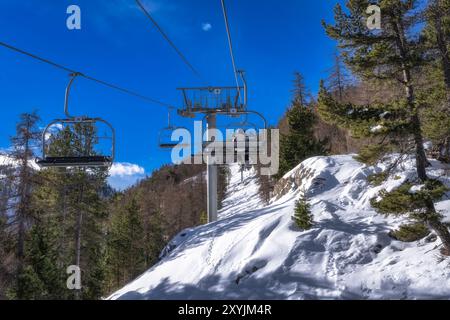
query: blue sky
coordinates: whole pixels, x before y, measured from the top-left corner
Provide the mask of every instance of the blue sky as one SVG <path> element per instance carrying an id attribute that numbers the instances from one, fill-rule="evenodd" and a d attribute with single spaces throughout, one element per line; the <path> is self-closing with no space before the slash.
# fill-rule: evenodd
<path id="1" fill-rule="evenodd" d="M 177 106 L 182 103 L 176 87 L 203 85 L 184 64 L 137 7 L 134 0 L 30 0 L 26 1 L 0 0 L 0 41 L 9 43 L 95 77 L 111 82 Z M 301 0 L 228 0 L 227 5 L 238 67 L 246 71 L 249 88 L 249 108 L 263 113 L 271 124 L 276 124 L 289 104 L 292 76 L 295 70 L 303 73 L 312 91 L 316 93 L 320 79 L 326 77 L 326 70 L 331 67 L 335 43 L 327 38 L 321 25 L 321 19 L 331 20 L 336 1 L 328 0 L 313 1 Z M 72 104 L 75 113 L 102 117 L 110 121 L 117 129 L 117 161 L 123 164 L 117 168 L 111 182 L 117 187 L 124 187 L 170 161 L 170 154 L 158 149 L 158 131 L 166 125 L 166 109 L 80 78 L 74 86 Z M 222 14 L 219 0 L 142 0 L 171 38 L 211 85 L 234 85 Z M 53 119 L 62 117 L 64 93 L 68 78 L 65 72 L 9 51 L 0 46 L 0 148 L 9 148 L 9 136 L 14 135 L 15 125 L 20 113 L 38 110 L 42 118 L 42 125 Z M 66 25 L 66 8 L 74 3 L 81 8 L 82 30 L 67 30 Z M 186 120 L 178 119 L 179 125 L 189 125 Z"/>

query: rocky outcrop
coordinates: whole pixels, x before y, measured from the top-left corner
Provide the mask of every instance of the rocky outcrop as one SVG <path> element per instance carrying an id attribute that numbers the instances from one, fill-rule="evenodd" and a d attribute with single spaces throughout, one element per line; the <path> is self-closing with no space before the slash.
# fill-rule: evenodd
<path id="1" fill-rule="evenodd" d="M 302 163 L 300 165 L 293 169 L 277 182 L 274 188 L 273 195 L 274 201 L 279 199 L 290 191 L 299 188 L 302 184 L 305 179 L 310 179 L 314 174 L 314 169 L 305 167 Z"/>

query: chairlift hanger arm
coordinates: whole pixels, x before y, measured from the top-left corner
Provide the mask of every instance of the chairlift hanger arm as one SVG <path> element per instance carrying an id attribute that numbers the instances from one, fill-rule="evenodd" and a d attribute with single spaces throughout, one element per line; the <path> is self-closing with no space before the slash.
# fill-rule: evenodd
<path id="1" fill-rule="evenodd" d="M 256 111 L 249 110 L 245 110 L 247 111 L 237 112 L 233 114 L 241 115 L 245 115 L 252 114 L 256 115 L 262 119 L 264 124 L 264 128 L 262 129 L 267 130 L 267 121 L 264 116 L 260 113 Z M 203 118 L 202 119 L 202 131 L 205 126 L 205 121 L 209 115 L 210 116 L 211 114 L 220 115 L 230 115 L 230 113 L 229 112 L 225 112 L 215 111 L 217 112 L 212 112 L 208 114 L 205 114 Z M 263 133 L 264 132 L 263 138 L 264 140 L 267 139 L 267 134 L 264 130 Z M 203 132 L 202 135 L 203 137 Z"/>
<path id="2" fill-rule="evenodd" d="M 237 111 L 231 114 L 227 111 L 212 111 L 208 114 L 207 114 L 203 117 L 202 122 L 204 123 L 206 118 L 211 114 L 226 115 L 246 115 L 253 114 L 257 116 L 263 121 L 264 125 L 263 129 L 267 129 L 268 127 L 266 118 L 259 112 L 251 110 L 247 110 L 243 111 Z"/>
<path id="3" fill-rule="evenodd" d="M 248 91 L 247 82 L 245 78 L 245 71 L 241 70 L 236 71 L 238 72 L 241 78 L 243 83 L 243 87 L 240 87 L 243 89 L 244 93 L 244 101 L 243 105 L 245 109 L 247 107 L 248 97 Z M 240 95 L 240 92 L 239 93 Z"/>
<path id="4" fill-rule="evenodd" d="M 225 0 L 221 0 L 222 10 L 225 24 L 228 42 L 229 46 L 229 50 L 231 58 L 232 66 L 235 79 L 238 92 L 238 97 L 240 100 L 240 89 L 238 77 L 239 77 L 239 72 L 236 67 L 235 57 L 234 55 L 233 44 L 231 35 L 230 26 L 228 19 L 227 8 L 226 10 Z"/>
<path id="5" fill-rule="evenodd" d="M 69 74 L 70 78 L 69 82 L 66 88 L 65 94 L 64 111 L 66 117 L 71 119 L 73 118 L 77 118 L 77 117 L 70 115 L 68 108 L 69 104 L 69 99 L 71 88 L 73 84 L 73 83 L 77 77 L 83 75 L 80 73 L 76 72 Z M 82 118 L 87 118 L 85 117 L 79 117 Z"/>
<path id="6" fill-rule="evenodd" d="M 112 162 L 114 162 L 115 152 L 115 145 L 116 141 L 115 128 L 107 121 L 101 118 L 88 118 L 87 116 L 75 117 L 71 116 L 68 110 L 69 98 L 71 88 L 75 79 L 79 76 L 83 76 L 83 74 L 76 72 L 69 75 L 71 78 L 68 85 L 66 89 L 65 98 L 65 106 L 64 108 L 65 114 L 69 119 L 61 121 L 67 123 L 78 123 L 76 122 L 85 123 L 93 123 L 102 122 L 110 128 L 112 136 L 111 156 Z M 71 120 L 74 119 L 75 121 Z"/>

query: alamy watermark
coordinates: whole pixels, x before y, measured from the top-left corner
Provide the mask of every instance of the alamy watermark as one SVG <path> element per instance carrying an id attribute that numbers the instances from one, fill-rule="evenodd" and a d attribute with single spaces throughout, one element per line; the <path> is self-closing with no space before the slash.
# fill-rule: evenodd
<path id="1" fill-rule="evenodd" d="M 75 265 L 70 265 L 72 266 L 67 267 L 66 272 L 69 276 L 66 281 L 66 285 L 69 290 L 80 290 L 81 288 L 81 270 L 79 266 Z"/>
<path id="2" fill-rule="evenodd" d="M 66 25 L 69 30 L 80 30 L 81 28 L 81 10 L 79 6 L 75 5 L 71 5 L 67 7 L 66 13 L 69 14 L 69 15 L 66 21 Z"/>
<path id="3" fill-rule="evenodd" d="M 68 5 L 66 12 L 69 16 L 68 16 L 66 21 L 66 25 L 69 30 L 81 30 L 81 8 L 77 5 Z M 366 24 L 369 30 L 381 30 L 381 8 L 377 5 L 373 4 L 368 6 L 365 13 L 369 15 Z"/>
<path id="4" fill-rule="evenodd" d="M 194 121 L 194 132 L 193 137 L 189 130 L 182 128 L 174 130 L 171 136 L 172 142 L 177 143 L 172 151 L 171 159 L 174 164 L 215 164 L 219 165 L 236 163 L 260 166 L 262 175 L 274 175 L 278 173 L 279 167 L 279 129 L 262 129 L 257 131 L 256 129 L 227 129 L 224 134 L 221 130 L 215 129 L 208 129 L 203 134 L 202 121 Z"/>
<path id="5" fill-rule="evenodd" d="M 367 26 L 369 30 L 381 30 L 381 8 L 377 5 L 371 5 L 367 8 L 366 12 L 369 16 L 367 19 Z"/>

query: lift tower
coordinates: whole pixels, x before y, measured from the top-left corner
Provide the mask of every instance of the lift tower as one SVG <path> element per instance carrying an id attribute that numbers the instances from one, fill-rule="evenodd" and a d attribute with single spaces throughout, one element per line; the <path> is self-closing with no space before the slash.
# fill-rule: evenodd
<path id="1" fill-rule="evenodd" d="M 246 107 L 247 105 L 247 86 L 243 71 L 238 71 L 244 86 L 224 87 L 209 87 L 187 88 L 178 88 L 182 92 L 183 100 L 183 107 L 177 111 L 181 117 L 194 118 L 199 114 L 207 118 L 207 144 L 213 142 L 210 134 L 212 129 L 216 129 L 217 114 L 226 115 L 233 117 L 238 117 L 247 113 Z M 207 200 L 208 222 L 212 222 L 217 221 L 218 204 L 217 195 L 218 168 L 210 155 L 207 160 Z"/>

